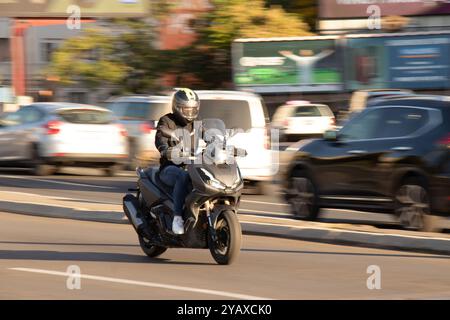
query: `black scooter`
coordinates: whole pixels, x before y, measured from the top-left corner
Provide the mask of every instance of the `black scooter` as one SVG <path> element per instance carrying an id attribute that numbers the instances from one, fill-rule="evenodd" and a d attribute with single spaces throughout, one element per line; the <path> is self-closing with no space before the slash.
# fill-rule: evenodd
<path id="1" fill-rule="evenodd" d="M 195 152 L 190 152 L 186 159 L 190 160 L 186 167 L 192 183 L 192 189 L 186 199 L 184 208 L 185 234 L 177 235 L 172 232 L 173 208 L 172 189 L 166 186 L 159 178 L 159 167 L 145 169 L 137 168 L 136 172 L 138 177 L 137 189 L 129 189 L 137 194 L 127 194 L 123 199 L 123 208 L 126 215 L 138 234 L 140 246 L 146 255 L 153 258 L 159 256 L 169 248 L 209 248 L 213 257 L 218 264 L 230 264 L 235 261 L 240 251 L 242 235 L 240 224 L 237 217 L 237 212 L 243 187 L 243 180 L 235 160 L 235 156 L 245 156 L 247 151 L 227 145 L 225 140 L 234 134 L 228 134 L 222 121 L 218 119 L 204 119 L 202 123 L 202 132 L 212 129 L 213 134 L 203 134 L 203 140 L 206 144 Z M 172 132 L 162 132 L 166 136 L 172 138 L 183 144 Z M 198 162 L 199 156 L 204 161 Z M 181 153 L 185 152 L 181 146 Z"/>

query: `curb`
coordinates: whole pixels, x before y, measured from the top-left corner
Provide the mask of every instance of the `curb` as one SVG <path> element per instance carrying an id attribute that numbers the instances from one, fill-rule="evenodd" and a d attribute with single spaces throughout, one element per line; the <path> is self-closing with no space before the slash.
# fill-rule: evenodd
<path id="1" fill-rule="evenodd" d="M 382 233 L 348 230 L 320 227 L 300 226 L 250 221 L 245 217 L 239 216 L 243 234 L 264 236 L 318 242 L 385 249 L 409 251 L 439 254 L 450 255 L 450 239 L 434 237 L 414 236 L 404 235 L 389 233 Z M 96 211 L 82 210 L 71 208 L 57 206 L 0 201 L 0 211 L 27 215 L 56 218 L 108 223 L 129 224 L 128 220 L 122 212 L 118 212 L 108 211 L 100 213 Z"/>
<path id="2" fill-rule="evenodd" d="M 349 245 L 382 249 L 397 250 L 450 255 L 450 239 L 414 236 L 409 236 L 356 231 L 322 228 L 299 227 L 282 225 L 277 225 L 255 222 L 247 222 L 241 220 L 242 229 L 244 234 L 276 237 L 281 238 L 336 244 Z"/>

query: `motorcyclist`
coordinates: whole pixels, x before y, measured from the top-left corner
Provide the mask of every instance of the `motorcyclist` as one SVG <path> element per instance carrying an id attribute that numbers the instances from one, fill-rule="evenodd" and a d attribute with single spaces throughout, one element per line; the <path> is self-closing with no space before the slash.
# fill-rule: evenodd
<path id="1" fill-rule="evenodd" d="M 172 98 L 172 113 L 168 113 L 159 119 L 155 140 L 155 144 L 161 155 L 160 164 L 159 176 L 162 182 L 173 188 L 174 212 L 174 217 L 172 225 L 172 231 L 176 234 L 184 234 L 183 208 L 185 199 L 189 191 L 189 175 L 184 169 L 182 164 L 177 165 L 172 160 L 172 152 L 177 143 L 171 139 L 163 135 L 162 129 L 170 130 L 183 129 L 192 134 L 194 129 L 193 122 L 198 116 L 200 106 L 200 102 L 197 94 L 190 89 L 184 88 L 176 91 Z"/>

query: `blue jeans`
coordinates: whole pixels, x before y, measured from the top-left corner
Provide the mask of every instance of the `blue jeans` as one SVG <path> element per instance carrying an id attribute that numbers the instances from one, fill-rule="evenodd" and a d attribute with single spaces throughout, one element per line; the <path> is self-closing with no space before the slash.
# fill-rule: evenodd
<path id="1" fill-rule="evenodd" d="M 170 165 L 163 168 L 159 175 L 160 178 L 164 184 L 173 188 L 174 211 L 174 215 L 183 216 L 183 208 L 186 197 L 189 192 L 189 176 L 188 172 L 174 165 Z"/>

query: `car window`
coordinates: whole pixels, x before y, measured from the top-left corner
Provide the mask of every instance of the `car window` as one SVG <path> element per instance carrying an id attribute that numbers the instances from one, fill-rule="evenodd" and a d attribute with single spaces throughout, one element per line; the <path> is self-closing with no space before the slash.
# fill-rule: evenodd
<path id="1" fill-rule="evenodd" d="M 23 123 L 24 113 L 24 109 L 22 108 L 15 112 L 10 113 L 3 117 L 1 121 L 3 125 L 9 126 L 13 126 L 22 124 Z"/>
<path id="2" fill-rule="evenodd" d="M 119 119 L 126 120 L 157 120 L 170 111 L 168 103 L 144 102 L 117 102 L 107 106 Z"/>
<path id="3" fill-rule="evenodd" d="M 318 107 L 320 111 L 323 116 L 332 117 L 334 117 L 334 115 L 330 108 L 326 106 L 318 106 Z"/>
<path id="4" fill-rule="evenodd" d="M 33 123 L 38 121 L 42 119 L 43 115 L 43 113 L 35 107 L 31 106 L 29 107 L 25 107 L 22 111 L 22 122 L 25 123 Z"/>
<path id="5" fill-rule="evenodd" d="M 295 115 L 297 117 L 318 117 L 322 116 L 318 107 L 316 106 L 301 106 L 296 108 Z"/>
<path id="6" fill-rule="evenodd" d="M 383 108 L 383 116 L 381 122 L 381 127 L 384 129 L 379 131 L 377 138 L 381 138 L 402 137 L 407 136 L 412 134 L 427 124 L 429 120 L 429 115 L 428 110 L 417 108 L 393 107 L 391 108 Z"/>
<path id="7" fill-rule="evenodd" d="M 223 120 L 227 128 L 237 128 L 242 129 L 246 131 L 252 127 L 252 123 L 251 118 L 249 105 L 248 101 L 244 100 L 213 100 L 201 99 L 200 106 L 199 119 L 214 118 L 218 118 Z"/>
<path id="8" fill-rule="evenodd" d="M 95 110 L 83 109 L 73 109 L 69 110 L 63 110 L 58 113 L 59 117 L 60 117 L 65 121 L 70 123 L 81 124 L 107 124 L 111 123 L 114 119 L 110 111 Z"/>
<path id="9" fill-rule="evenodd" d="M 384 109 L 367 109 L 356 116 L 344 125 L 342 129 L 339 132 L 339 139 L 346 141 L 351 140 L 359 140 L 372 139 L 377 137 L 377 134 L 381 127 L 379 125 L 383 115 Z"/>

